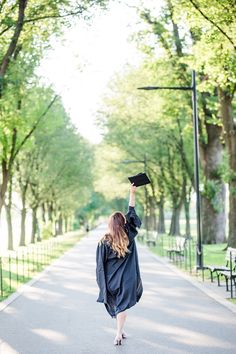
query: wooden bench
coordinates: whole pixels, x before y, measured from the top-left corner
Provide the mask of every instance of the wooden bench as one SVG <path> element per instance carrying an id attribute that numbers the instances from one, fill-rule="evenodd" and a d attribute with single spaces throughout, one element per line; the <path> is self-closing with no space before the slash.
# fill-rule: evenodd
<path id="1" fill-rule="evenodd" d="M 145 237 L 143 236 L 145 235 L 139 235 L 138 233 L 138 240 L 142 242 L 143 242 Z"/>
<path id="2" fill-rule="evenodd" d="M 170 259 L 172 259 L 172 256 L 176 255 L 180 256 L 184 256 L 185 249 L 186 247 L 186 243 L 188 239 L 187 237 L 179 236 L 173 236 L 174 240 L 174 244 L 173 247 L 165 248 L 165 250 Z"/>
<path id="3" fill-rule="evenodd" d="M 139 241 L 144 242 L 145 238 L 145 235 L 144 230 L 140 230 L 138 233 L 137 237 Z"/>
<path id="4" fill-rule="evenodd" d="M 218 285 L 219 287 L 220 285 L 220 278 L 221 274 L 224 275 L 223 272 L 229 272 L 230 270 L 230 253 L 234 258 L 236 255 L 236 249 L 234 248 L 228 247 L 226 252 L 225 259 L 225 266 L 214 265 L 210 265 L 204 266 L 204 269 L 208 269 L 210 271 L 211 281 L 212 283 L 213 281 L 213 274 L 215 273 L 217 277 Z M 234 272 L 235 270 L 235 264 L 233 270 Z"/>
<path id="5" fill-rule="evenodd" d="M 156 245 L 156 240 L 152 239 L 147 239 L 146 242 L 147 246 L 149 247 L 153 246 L 154 248 Z"/>
<path id="6" fill-rule="evenodd" d="M 231 283 L 231 296 L 232 294 L 232 288 L 233 282 L 236 290 L 236 249 L 234 248 L 229 248 L 230 255 L 229 266 L 229 270 L 227 270 L 221 271 L 219 277 L 220 279 L 220 276 L 224 276 L 226 283 L 226 290 L 229 291 L 229 280 Z"/>
<path id="7" fill-rule="evenodd" d="M 226 290 L 229 291 L 229 285 L 228 285 L 230 280 L 232 280 L 234 283 L 235 289 L 236 287 L 236 272 L 224 271 L 220 273 L 220 275 L 225 277 L 226 285 Z"/>
<path id="8" fill-rule="evenodd" d="M 155 247 L 157 242 L 157 231 L 149 231 L 146 239 L 146 243 L 148 247 L 152 246 Z"/>

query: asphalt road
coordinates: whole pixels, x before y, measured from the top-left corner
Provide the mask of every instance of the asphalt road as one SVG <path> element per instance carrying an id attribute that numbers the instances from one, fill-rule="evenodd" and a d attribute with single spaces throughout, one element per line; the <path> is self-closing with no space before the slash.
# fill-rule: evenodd
<path id="1" fill-rule="evenodd" d="M 120 347 L 113 347 L 113 341 L 115 334 L 115 319 L 110 318 L 105 309 L 104 305 L 96 302 L 98 291 L 95 279 L 95 253 L 97 242 L 104 230 L 100 228 L 93 231 L 45 271 L 33 285 L 28 287 L 16 299 L 0 312 L 0 354 L 107 354 L 118 353 L 137 354 L 188 354 L 192 353 L 211 354 L 236 354 L 236 315 L 207 295 L 184 278 L 153 257 L 146 248 L 139 246 L 139 259 L 144 288 L 144 293 L 139 303 L 128 311 L 126 330 L 129 336 Z"/>

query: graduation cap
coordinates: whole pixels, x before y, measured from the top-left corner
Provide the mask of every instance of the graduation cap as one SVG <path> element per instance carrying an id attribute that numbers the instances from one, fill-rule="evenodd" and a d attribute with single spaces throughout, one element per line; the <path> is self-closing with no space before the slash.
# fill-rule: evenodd
<path id="1" fill-rule="evenodd" d="M 145 174 L 147 173 L 139 173 L 139 174 L 129 177 L 128 178 L 132 185 L 133 184 L 137 187 L 151 183 L 147 175 Z"/>

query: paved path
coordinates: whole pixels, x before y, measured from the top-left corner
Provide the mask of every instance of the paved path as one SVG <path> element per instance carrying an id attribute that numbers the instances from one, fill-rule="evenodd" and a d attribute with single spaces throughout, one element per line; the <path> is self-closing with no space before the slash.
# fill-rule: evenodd
<path id="1" fill-rule="evenodd" d="M 143 247 L 139 247 L 139 256 L 144 288 L 144 294 L 139 304 L 129 310 L 126 330 L 129 336 L 121 347 L 114 347 L 112 343 L 115 332 L 115 320 L 109 317 L 105 310 L 104 305 L 96 302 L 97 290 L 95 279 L 95 252 L 97 241 L 104 230 L 98 229 L 84 238 L 71 250 L 58 260 L 42 274 L 39 280 L 30 287 L 0 313 L 0 354 L 111 354 L 115 353 L 136 354 L 188 354 L 193 353 L 210 354 L 236 354 L 236 315 L 209 297 L 185 279 L 170 269 L 166 268 Z"/>

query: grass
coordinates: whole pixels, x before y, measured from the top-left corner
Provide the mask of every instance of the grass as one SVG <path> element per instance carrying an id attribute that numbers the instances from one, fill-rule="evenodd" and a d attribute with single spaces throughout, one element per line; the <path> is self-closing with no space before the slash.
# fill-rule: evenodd
<path id="1" fill-rule="evenodd" d="M 203 245 L 203 261 L 204 265 L 225 265 L 226 243 L 220 243 L 222 244 Z M 196 274 L 196 237 L 192 236 L 194 237 L 189 241 L 187 243 L 184 260 L 176 257 L 175 264 L 180 267 L 185 271 Z M 156 242 L 156 246 L 151 246 L 150 249 L 152 252 L 160 256 L 167 256 L 166 249 L 174 247 L 175 241 L 175 237 L 171 236 L 164 234 L 166 235 L 158 235 Z M 149 232 L 148 237 L 149 239 L 155 238 L 156 234 L 155 232 Z M 139 233 L 145 240 L 146 236 L 145 231 L 143 228 Z M 210 273 L 205 270 L 205 277 L 210 279 Z"/>
<path id="2" fill-rule="evenodd" d="M 46 267 L 72 247 L 82 238 L 82 231 L 77 231 L 43 241 L 35 244 L 31 244 L 25 247 L 21 247 L 15 251 L 10 251 L 0 257 L 0 301 L 5 300 L 8 296 L 16 291 L 18 287 L 27 282 Z"/>
<path id="3" fill-rule="evenodd" d="M 236 298 L 232 299 L 228 299 L 231 303 L 236 304 Z"/>
<path id="4" fill-rule="evenodd" d="M 222 244 L 203 245 L 204 259 L 204 265 L 225 265 L 226 261 L 225 260 L 225 256 L 226 252 L 225 249 L 227 245 L 226 243 L 220 243 Z"/>

